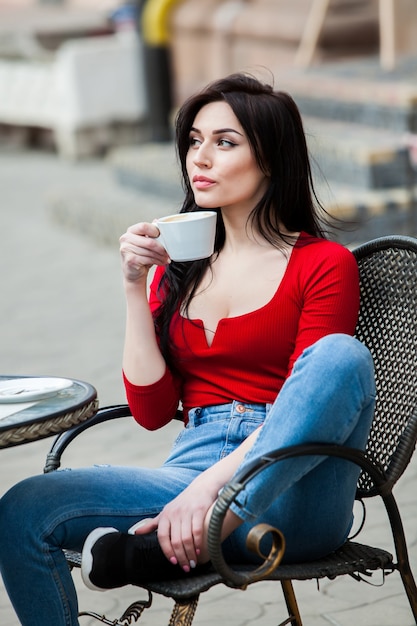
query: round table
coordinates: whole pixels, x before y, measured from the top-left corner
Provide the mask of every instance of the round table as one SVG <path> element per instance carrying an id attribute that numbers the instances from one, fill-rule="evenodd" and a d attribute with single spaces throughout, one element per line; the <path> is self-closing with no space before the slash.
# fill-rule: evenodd
<path id="1" fill-rule="evenodd" d="M 72 383 L 51 397 L 35 401 L 0 405 L 0 448 L 5 448 L 27 443 L 64 432 L 73 426 L 81 423 L 93 416 L 97 411 L 98 407 L 97 392 L 93 386 L 85 382 L 73 379 L 66 379 Z M 23 376 L 0 376 L 0 382 L 10 380 L 36 378 Z"/>

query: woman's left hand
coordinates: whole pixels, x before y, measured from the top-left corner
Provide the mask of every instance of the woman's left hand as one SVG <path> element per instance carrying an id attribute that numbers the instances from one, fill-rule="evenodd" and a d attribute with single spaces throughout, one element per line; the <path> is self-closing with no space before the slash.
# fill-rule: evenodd
<path id="1" fill-rule="evenodd" d="M 157 529 L 159 543 L 166 557 L 173 563 L 177 563 L 186 571 L 192 569 L 198 562 L 203 563 L 209 559 L 207 540 L 208 525 L 211 514 L 211 510 L 218 496 L 219 491 L 233 475 L 237 468 L 242 462 L 246 453 L 252 446 L 262 426 L 260 426 L 247 437 L 241 445 L 229 454 L 197 476 L 189 486 L 173 500 L 165 506 L 159 515 L 152 519 L 144 521 L 136 532 L 141 535 Z M 226 514 L 222 529 L 222 540 L 241 524 L 242 520 L 230 510 Z"/>
<path id="2" fill-rule="evenodd" d="M 167 504 L 159 515 L 154 518 L 144 521 L 135 532 L 140 535 L 157 529 L 159 543 L 165 555 L 171 563 L 180 565 L 184 571 L 188 572 L 196 566 L 199 555 L 202 551 L 206 554 L 204 523 L 208 512 L 217 496 L 217 492 L 212 496 L 209 489 L 205 489 L 193 483 L 178 496 L 174 500 Z"/>

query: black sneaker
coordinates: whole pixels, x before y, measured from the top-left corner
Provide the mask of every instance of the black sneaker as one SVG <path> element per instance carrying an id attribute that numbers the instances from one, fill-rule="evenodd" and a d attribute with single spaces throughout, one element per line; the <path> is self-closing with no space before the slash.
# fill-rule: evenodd
<path id="1" fill-rule="evenodd" d="M 124 586 L 128 584 L 141 584 L 145 582 L 178 579 L 188 575 L 180 566 L 171 564 L 162 551 L 155 531 L 142 535 L 134 535 L 120 532 L 113 528 L 97 528 L 89 534 L 83 547 L 81 569 L 82 578 L 86 586 L 91 589 L 101 591 Z M 195 569 L 200 571 L 200 565 Z"/>

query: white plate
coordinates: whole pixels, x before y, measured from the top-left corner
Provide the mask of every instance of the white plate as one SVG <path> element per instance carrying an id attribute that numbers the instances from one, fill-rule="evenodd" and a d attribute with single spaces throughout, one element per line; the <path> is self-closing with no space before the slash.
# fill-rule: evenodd
<path id="1" fill-rule="evenodd" d="M 43 399 L 53 396 L 63 389 L 72 385 L 72 381 L 67 379 L 59 378 L 19 378 L 0 382 L 0 403 L 10 403 L 25 402 Z"/>

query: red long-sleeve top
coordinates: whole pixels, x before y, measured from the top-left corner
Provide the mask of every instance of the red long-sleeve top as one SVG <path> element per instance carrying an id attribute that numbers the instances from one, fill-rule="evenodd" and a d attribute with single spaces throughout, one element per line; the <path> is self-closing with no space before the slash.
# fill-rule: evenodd
<path id="1" fill-rule="evenodd" d="M 135 386 L 124 376 L 127 398 L 134 419 L 146 428 L 152 430 L 162 427 L 172 419 L 181 400 L 186 421 L 189 408 L 227 403 L 235 400 L 251 403 L 273 403 L 294 363 L 303 350 L 325 335 L 336 333 L 354 334 L 359 308 L 359 282 L 357 265 L 352 253 L 339 244 L 302 233 L 293 249 L 284 275 L 273 298 L 263 307 L 243 315 L 220 320 L 211 347 L 207 343 L 202 321 L 186 319 L 177 311 L 171 322 L 170 331 L 175 349 L 174 356 L 178 371 L 174 374 L 168 369 L 160 380 L 148 386 Z M 152 312 L 158 308 L 161 297 L 157 290 L 164 268 L 158 268 L 152 281 L 149 301 Z"/>

